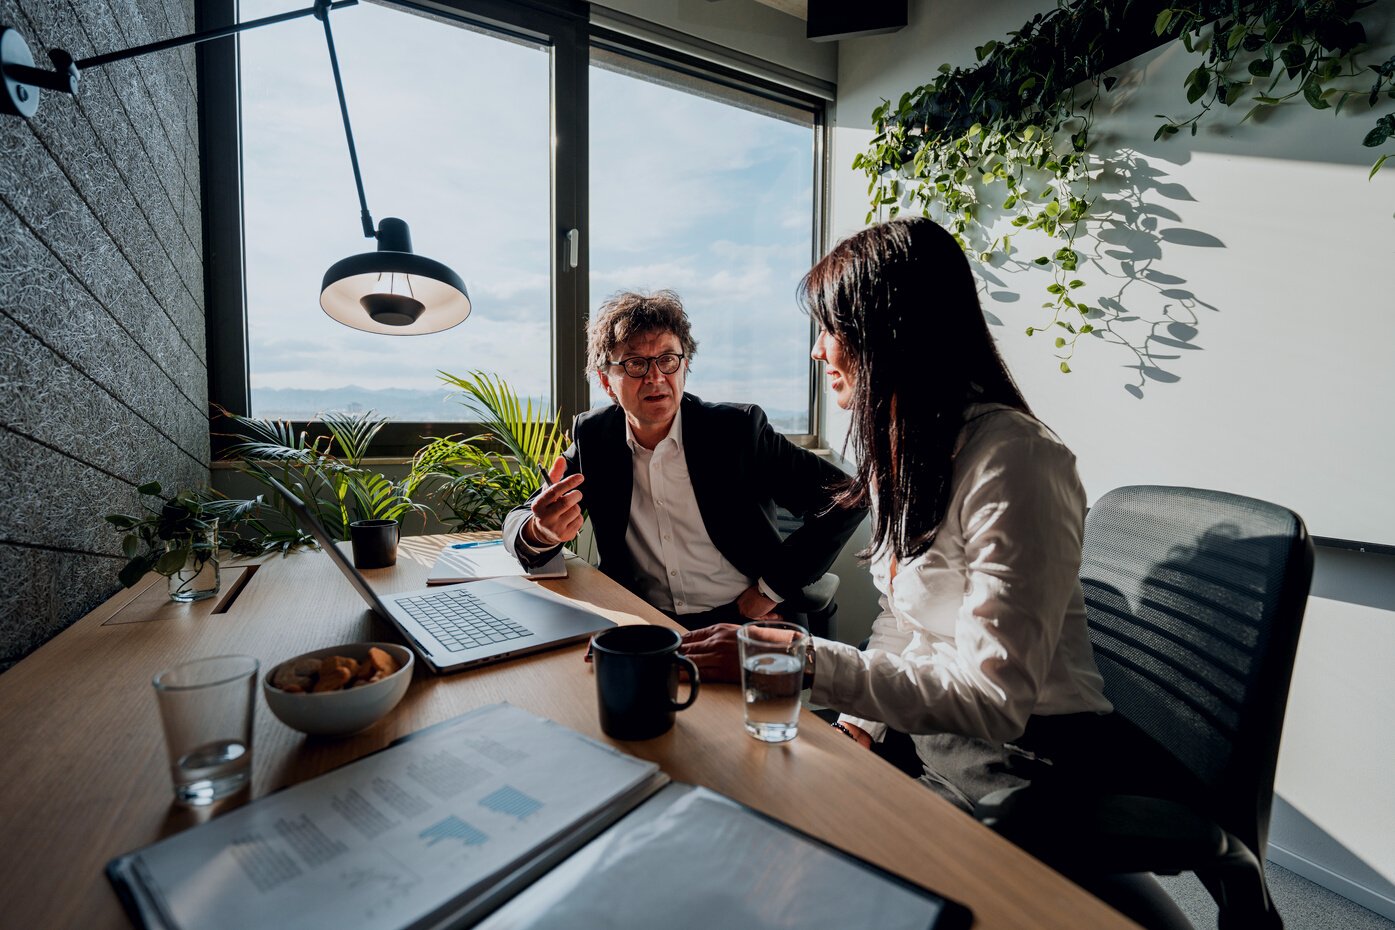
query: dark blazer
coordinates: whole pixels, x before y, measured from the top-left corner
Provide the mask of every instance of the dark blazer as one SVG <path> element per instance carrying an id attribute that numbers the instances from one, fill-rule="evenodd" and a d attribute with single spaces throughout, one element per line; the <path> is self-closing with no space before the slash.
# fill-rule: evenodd
<path id="1" fill-rule="evenodd" d="M 681 402 L 684 454 L 699 510 L 712 543 L 737 569 L 752 579 L 761 578 L 778 594 L 797 605 L 801 590 L 824 575 L 865 513 L 861 510 L 830 509 L 834 486 L 846 477 L 835 466 L 780 436 L 758 406 L 708 403 L 686 393 Z M 602 571 L 631 590 L 637 590 L 634 565 L 626 541 L 633 487 L 632 453 L 626 440 L 625 414 L 618 404 L 580 414 L 573 422 L 571 446 L 565 452 L 568 474 L 583 472 L 583 504 L 591 520 Z M 518 535 L 531 513 L 527 504 L 510 511 L 504 522 L 505 545 L 528 565 L 552 556 L 554 549 L 531 561 L 517 550 Z M 782 541 L 776 522 L 776 505 L 805 520 L 802 526 Z"/>

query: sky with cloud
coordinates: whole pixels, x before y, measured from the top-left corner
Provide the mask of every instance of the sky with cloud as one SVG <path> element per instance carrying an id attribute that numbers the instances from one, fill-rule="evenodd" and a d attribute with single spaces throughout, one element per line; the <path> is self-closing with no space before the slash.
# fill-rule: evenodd
<path id="1" fill-rule="evenodd" d="M 401 398 L 421 391 L 424 419 L 440 416 L 438 368 L 457 373 L 477 368 L 498 372 L 527 396 L 550 394 L 549 52 L 369 4 L 334 12 L 333 29 L 368 202 L 375 220 L 394 215 L 409 222 L 415 250 L 452 267 L 465 279 L 474 308 L 469 320 L 444 334 L 396 338 L 361 333 L 330 320 L 317 306 L 321 276 L 338 259 L 375 248 L 361 233 L 356 196 L 321 25 L 310 17 L 242 35 L 243 166 L 250 371 L 254 414 L 305 416 L 288 398 L 313 395 L 326 408 L 340 395 L 362 405 L 379 393 L 398 418 L 412 418 Z M 807 430 L 809 320 L 797 309 L 793 291 L 811 261 L 812 129 L 599 67 L 590 68 L 591 308 L 616 290 L 673 288 L 684 298 L 700 345 L 689 387 L 706 399 L 758 402 L 793 431 Z M 278 12 L 285 5 L 269 0 L 243 0 L 243 20 Z"/>

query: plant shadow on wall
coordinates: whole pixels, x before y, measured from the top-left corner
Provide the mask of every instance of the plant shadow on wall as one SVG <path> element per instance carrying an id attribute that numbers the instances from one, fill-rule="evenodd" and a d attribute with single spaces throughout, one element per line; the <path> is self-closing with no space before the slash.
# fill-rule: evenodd
<path id="1" fill-rule="evenodd" d="M 1138 152 L 1120 151 L 1099 174 L 1091 217 L 1082 220 L 1074 242 L 1078 263 L 1095 287 L 1094 302 L 1081 314 L 1083 334 L 1133 356 L 1123 367 L 1134 373 L 1122 388 L 1140 400 L 1149 386 L 1180 382 L 1179 362 L 1188 355 L 1205 349 L 1200 337 L 1206 319 L 1221 309 L 1196 294 L 1183 277 L 1163 271 L 1166 250 L 1181 248 L 1224 248 L 1224 242 L 1211 234 L 1184 226 L 1181 213 L 1169 206 L 1195 200 L 1183 185 L 1167 180 L 1168 174 Z M 995 270 L 1025 273 L 1040 270 L 1035 262 L 1003 256 L 977 269 L 987 297 L 996 304 L 1016 304 L 1022 294 Z M 1007 326 L 999 315 L 986 308 L 985 313 L 991 325 Z M 1058 352 L 1067 347 L 1067 335 L 1053 336 Z"/>
<path id="2" fill-rule="evenodd" d="M 852 162 L 869 177 L 870 221 L 914 209 L 944 224 L 979 267 L 990 299 L 1009 304 L 1017 297 L 995 270 L 1045 270 L 1045 303 L 1024 320 L 1028 337 L 1045 333 L 1065 374 L 1083 337 L 1124 347 L 1133 354 L 1138 380 L 1124 387 L 1139 398 L 1146 384 L 1178 382 L 1177 360 L 1201 347 L 1197 339 L 1204 313 L 1218 312 L 1185 286 L 1188 282 L 1159 268 L 1163 246 L 1224 247 L 1213 235 L 1179 226 L 1179 213 L 1156 201 L 1190 201 L 1190 195 L 1136 152 L 1110 151 L 1093 136 L 1096 104 L 1121 81 L 1109 70 L 1165 42 L 1178 41 L 1197 62 L 1184 80 L 1186 118 L 1160 114 L 1155 143 L 1195 131 L 1217 108 L 1246 103 L 1242 124 L 1292 100 L 1316 108 L 1369 114 L 1395 97 L 1395 58 L 1367 67 L 1356 60 L 1367 39 L 1355 0 L 1129 0 L 1116 4 L 1061 0 L 1055 10 L 1036 16 L 1002 42 L 991 40 L 976 49 L 977 65 L 956 69 L 943 64 L 933 80 L 875 109 L 870 147 Z M 1378 150 L 1395 135 L 1395 112 L 1378 117 L 1362 144 Z M 1148 290 L 1162 301 L 1158 312 L 1134 312 Z M 1112 278 L 1120 279 L 1112 292 L 1091 289 Z M 1380 170 L 1387 153 L 1378 155 L 1369 176 Z"/>

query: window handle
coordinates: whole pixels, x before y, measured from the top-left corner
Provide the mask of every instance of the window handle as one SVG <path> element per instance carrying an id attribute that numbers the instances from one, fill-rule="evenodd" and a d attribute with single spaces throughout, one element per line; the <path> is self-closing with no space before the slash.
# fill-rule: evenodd
<path id="1" fill-rule="evenodd" d="M 576 269 L 579 265 L 579 246 L 580 234 L 578 229 L 572 228 L 566 233 L 568 262 L 569 268 Z"/>

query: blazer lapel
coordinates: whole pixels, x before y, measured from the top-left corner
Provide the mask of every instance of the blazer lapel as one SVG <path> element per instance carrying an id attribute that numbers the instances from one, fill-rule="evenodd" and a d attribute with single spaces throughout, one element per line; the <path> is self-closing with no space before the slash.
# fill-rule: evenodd
<path id="1" fill-rule="evenodd" d="M 710 422 L 702 405 L 694 396 L 685 394 L 682 402 L 684 455 L 697 504 L 707 532 L 717 549 L 725 554 L 730 551 L 724 533 L 731 525 L 728 494 L 724 486 L 724 477 L 722 469 L 720 440 L 710 433 Z"/>

